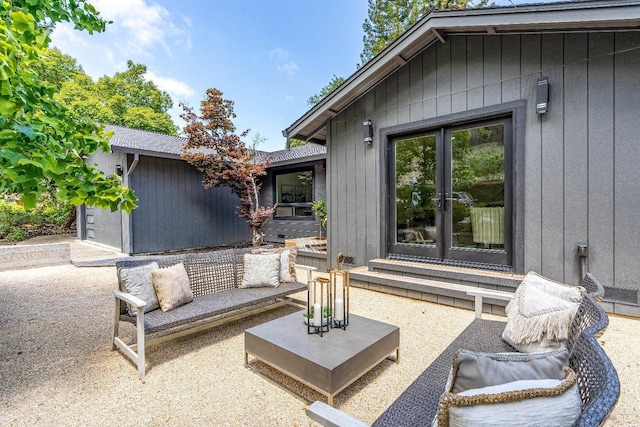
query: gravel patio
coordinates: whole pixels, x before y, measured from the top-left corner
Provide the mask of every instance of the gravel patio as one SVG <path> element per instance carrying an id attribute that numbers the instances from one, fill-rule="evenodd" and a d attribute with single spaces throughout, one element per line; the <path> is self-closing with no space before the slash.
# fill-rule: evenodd
<path id="1" fill-rule="evenodd" d="M 0 276 L 0 426 L 149 425 L 246 425 L 306 426 L 314 424 L 305 416 L 305 401 L 243 367 L 243 330 L 279 316 L 294 312 L 295 308 L 285 307 L 150 348 L 147 352 L 149 370 L 145 382 L 138 381 L 135 367 L 117 352 L 110 350 L 113 302 L 111 294 L 117 283 L 114 267 L 81 267 L 64 265 L 3 272 Z M 360 289 L 352 289 L 352 312 L 399 326 L 401 333 L 401 362 L 385 361 L 335 398 L 335 406 L 366 422 L 372 422 L 474 318 L 474 312 Z M 600 340 L 617 369 L 622 386 L 621 397 L 606 426 L 639 425 L 640 367 L 636 352 L 640 345 L 640 320 L 610 315 L 610 326 Z M 310 401 L 324 398 L 318 393 L 272 371 L 267 372 Z M 131 336 L 135 330 L 127 325 L 122 327 Z"/>

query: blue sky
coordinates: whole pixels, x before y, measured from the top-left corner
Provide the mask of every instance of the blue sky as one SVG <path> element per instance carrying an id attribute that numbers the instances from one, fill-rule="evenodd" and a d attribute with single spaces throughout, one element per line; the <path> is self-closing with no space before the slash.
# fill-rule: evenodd
<path id="1" fill-rule="evenodd" d="M 175 105 L 171 113 L 180 129 L 184 124 L 179 117 L 178 102 L 183 101 L 198 108 L 207 88 L 213 87 L 222 91 L 225 98 L 235 101 L 236 124 L 238 132 L 251 128 L 247 143 L 258 133 L 267 140 L 257 148 L 271 152 L 285 147 L 285 140 L 281 132 L 308 110 L 307 99 L 328 83 L 334 75 L 348 77 L 356 70 L 362 48 L 362 24 L 367 15 L 367 0 L 172 0 L 90 0 L 105 18 L 115 22 L 103 33 L 90 35 L 72 29 L 71 25 L 59 25 L 52 34 L 53 45 L 77 59 L 87 73 L 94 79 L 124 70 L 128 59 L 148 66 L 147 77 L 172 96 Z M 509 5 L 509 0 L 499 0 L 496 4 Z"/>

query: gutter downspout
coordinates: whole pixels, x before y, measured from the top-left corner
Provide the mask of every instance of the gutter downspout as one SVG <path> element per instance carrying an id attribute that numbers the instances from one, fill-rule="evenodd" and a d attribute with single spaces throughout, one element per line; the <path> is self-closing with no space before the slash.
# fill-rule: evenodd
<path id="1" fill-rule="evenodd" d="M 130 176 L 131 176 L 137 165 L 139 161 L 139 154 L 137 153 L 134 154 L 134 159 L 131 165 L 127 171 L 127 175 Z"/>

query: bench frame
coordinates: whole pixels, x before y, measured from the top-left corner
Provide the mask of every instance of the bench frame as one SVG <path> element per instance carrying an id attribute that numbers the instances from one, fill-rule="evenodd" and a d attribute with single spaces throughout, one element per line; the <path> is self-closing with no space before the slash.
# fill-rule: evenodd
<path id="1" fill-rule="evenodd" d="M 120 290 L 114 290 L 114 313 L 111 350 L 119 349 L 136 365 L 139 379 L 144 380 L 146 375 L 145 358 L 145 348 L 181 337 L 213 328 L 221 325 L 287 305 L 302 307 L 304 302 L 287 297 L 274 298 L 274 302 L 263 303 L 257 302 L 255 306 L 246 307 L 228 306 L 223 314 L 217 314 L 207 318 L 199 318 L 192 321 L 187 321 L 176 327 L 170 327 L 152 332 L 148 337 L 145 327 L 145 316 L 144 309 L 146 302 L 141 299 Z M 136 330 L 136 342 L 129 344 L 119 337 L 119 325 L 121 321 L 121 309 L 123 303 L 129 304 L 136 312 L 135 326 Z M 189 261 L 190 253 L 180 257 L 168 256 L 162 263 L 166 265 Z M 295 264 L 295 269 L 306 271 L 306 284 L 310 281 L 315 267 Z M 145 262 L 159 261 L 158 257 L 146 259 Z M 128 261 L 119 261 L 118 266 L 126 266 Z M 140 263 L 136 259 L 133 263 Z"/>

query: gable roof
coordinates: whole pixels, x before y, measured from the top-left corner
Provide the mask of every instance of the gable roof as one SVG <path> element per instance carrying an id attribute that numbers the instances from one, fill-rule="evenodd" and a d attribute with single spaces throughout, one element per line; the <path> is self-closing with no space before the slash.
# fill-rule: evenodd
<path id="1" fill-rule="evenodd" d="M 540 34 L 539 33 L 601 31 L 639 30 L 640 24 L 640 0 L 593 0 L 497 7 L 455 10 L 435 10 L 428 13 L 381 52 L 360 68 L 335 90 L 283 131 L 284 136 L 324 144 L 326 140 L 326 129 L 327 121 L 420 53 L 435 43 L 446 43 L 448 36 L 463 35 Z"/>
<path id="2" fill-rule="evenodd" d="M 173 136 L 160 133 L 140 130 L 112 125 L 105 125 L 105 131 L 113 131 L 113 135 L 110 140 L 111 150 L 115 152 L 122 152 L 164 158 L 181 159 L 182 148 L 188 139 L 180 136 Z M 271 152 L 257 151 L 257 160 L 262 161 L 271 156 L 272 163 L 270 167 L 289 165 L 326 158 L 326 147 L 316 144 L 310 143 L 302 146 Z"/>

